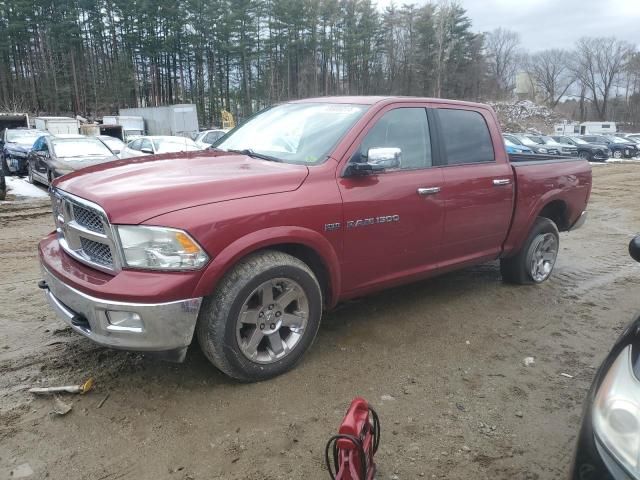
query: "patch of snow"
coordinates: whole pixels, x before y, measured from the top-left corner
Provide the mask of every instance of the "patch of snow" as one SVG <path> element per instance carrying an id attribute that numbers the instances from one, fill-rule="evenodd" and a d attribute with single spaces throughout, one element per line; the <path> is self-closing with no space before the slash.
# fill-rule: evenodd
<path id="1" fill-rule="evenodd" d="M 13 195 L 18 198 L 45 198 L 49 196 L 46 190 L 30 183 L 24 178 L 10 176 L 6 177 L 7 191 L 7 195 Z"/>
<path id="2" fill-rule="evenodd" d="M 622 159 L 610 158 L 605 162 L 610 163 L 615 163 L 634 164 L 640 164 L 640 158 Z"/>

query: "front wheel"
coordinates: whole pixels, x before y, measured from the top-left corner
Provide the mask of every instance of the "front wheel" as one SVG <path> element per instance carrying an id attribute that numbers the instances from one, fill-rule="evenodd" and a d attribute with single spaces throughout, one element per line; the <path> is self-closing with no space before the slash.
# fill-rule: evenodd
<path id="1" fill-rule="evenodd" d="M 621 150 L 617 150 L 613 151 L 613 157 L 617 159 L 619 159 L 623 158 L 623 154 Z"/>
<path id="2" fill-rule="evenodd" d="M 27 163 L 27 174 L 28 178 L 27 179 L 29 184 L 34 184 L 35 182 L 31 165 L 29 164 L 31 163 Z"/>
<path id="3" fill-rule="evenodd" d="M 1 154 L 0 159 L 0 169 L 4 172 L 5 176 L 9 176 L 11 173 L 9 170 L 8 164 L 5 156 Z"/>
<path id="4" fill-rule="evenodd" d="M 205 299 L 197 324 L 197 337 L 202 350 L 207 358 L 221 371 L 233 378 L 248 382 L 265 380 L 286 372 L 294 367 L 313 342 L 319 327 L 322 310 L 322 294 L 320 286 L 312 270 L 304 263 L 295 257 L 278 251 L 264 251 L 252 255 L 238 263 L 222 280 L 214 293 Z"/>
<path id="5" fill-rule="evenodd" d="M 552 220 L 542 217 L 538 217 L 521 250 L 513 257 L 501 259 L 500 267 L 503 280 L 508 283 L 525 284 L 541 283 L 549 278 L 554 268 L 559 250 L 559 235 L 557 227 Z"/>
<path id="6" fill-rule="evenodd" d="M 592 156 L 589 152 L 585 151 L 580 151 L 579 154 L 579 158 L 585 160 L 591 161 Z"/>

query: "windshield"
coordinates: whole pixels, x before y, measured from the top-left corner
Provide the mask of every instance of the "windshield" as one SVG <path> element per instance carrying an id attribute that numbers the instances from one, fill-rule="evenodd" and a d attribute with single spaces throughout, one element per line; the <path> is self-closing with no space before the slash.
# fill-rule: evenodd
<path id="1" fill-rule="evenodd" d="M 190 138 L 184 137 L 177 137 L 173 138 L 169 137 L 170 138 L 157 138 L 152 140 L 155 148 L 155 153 L 167 153 L 189 151 L 196 151 L 201 149 Z"/>
<path id="2" fill-rule="evenodd" d="M 28 145 L 32 145 L 39 137 L 44 136 L 50 135 L 46 132 L 35 130 L 7 130 L 7 142 Z"/>
<path id="3" fill-rule="evenodd" d="M 505 138 L 504 141 L 505 145 L 507 146 L 514 147 L 518 147 L 518 146 L 509 140 Z"/>
<path id="4" fill-rule="evenodd" d="M 87 138 L 88 139 L 56 139 L 51 142 L 55 155 L 59 158 L 69 158 L 95 156 L 113 156 L 112 152 L 102 143 L 99 140 Z"/>
<path id="5" fill-rule="evenodd" d="M 531 139 L 532 138 L 521 136 L 523 137 L 518 137 L 518 138 L 524 145 L 535 146 L 543 143 L 540 139 L 539 143 Z"/>
<path id="6" fill-rule="evenodd" d="M 589 143 L 583 140 L 584 139 L 577 138 L 573 138 L 572 141 L 578 144 L 587 144 Z"/>
<path id="7" fill-rule="evenodd" d="M 222 150 L 247 150 L 291 163 L 316 164 L 325 160 L 337 142 L 365 112 L 368 106 L 351 104 L 307 103 L 291 103 L 280 105 L 266 109 L 256 115 L 224 137 L 212 146 Z"/>
<path id="8" fill-rule="evenodd" d="M 124 144 L 120 139 L 113 137 L 101 137 L 102 141 L 107 144 L 107 146 L 113 150 L 121 150 L 124 145 Z"/>
<path id="9" fill-rule="evenodd" d="M 559 143 L 554 140 L 554 139 L 549 136 L 541 136 L 540 138 L 546 143 Z"/>
<path id="10" fill-rule="evenodd" d="M 536 144 L 543 144 L 545 143 L 542 137 L 525 137 L 529 140 L 535 143 Z M 524 143 L 526 143 L 525 141 Z M 524 139 L 523 140 L 524 142 Z"/>
<path id="11" fill-rule="evenodd" d="M 629 143 L 629 141 L 625 139 L 618 137 L 608 137 L 615 143 Z"/>

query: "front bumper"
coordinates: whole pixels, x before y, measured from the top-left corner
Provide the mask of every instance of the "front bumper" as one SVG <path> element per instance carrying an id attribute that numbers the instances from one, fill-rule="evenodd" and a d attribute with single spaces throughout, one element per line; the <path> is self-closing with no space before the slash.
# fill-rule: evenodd
<path id="1" fill-rule="evenodd" d="M 58 316 L 75 331 L 104 346 L 124 350 L 164 353 L 170 359 L 182 361 L 191 342 L 201 304 L 203 298 L 194 298 L 162 303 L 149 304 L 120 302 L 95 298 L 67 285 L 55 276 L 43 265 L 43 280 L 39 285 L 44 291 L 51 306 Z M 119 326 L 111 323 L 109 319 L 109 312 L 128 312 L 139 315 L 141 326 L 136 328 Z"/>

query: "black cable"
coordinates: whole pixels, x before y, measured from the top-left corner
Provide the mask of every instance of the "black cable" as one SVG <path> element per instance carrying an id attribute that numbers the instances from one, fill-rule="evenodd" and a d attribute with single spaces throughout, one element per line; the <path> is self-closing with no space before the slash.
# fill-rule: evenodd
<path id="1" fill-rule="evenodd" d="M 337 440 L 344 439 L 351 441 L 355 445 L 358 450 L 361 466 L 361 471 L 363 474 L 363 480 L 367 479 L 367 467 L 365 453 L 360 439 L 354 436 L 343 434 L 339 434 L 330 438 L 325 448 L 325 462 L 330 476 L 332 480 L 335 480 L 335 476 L 339 467 L 338 462 L 338 453 Z M 332 470 L 329 455 L 329 451 L 333 445 L 333 459 L 334 467 Z"/>
<path id="2" fill-rule="evenodd" d="M 378 414 L 370 405 L 369 407 L 369 411 L 371 414 L 373 421 L 373 431 L 372 433 L 374 438 L 374 442 L 372 455 L 376 453 L 379 445 L 381 432 L 381 427 Z"/>

